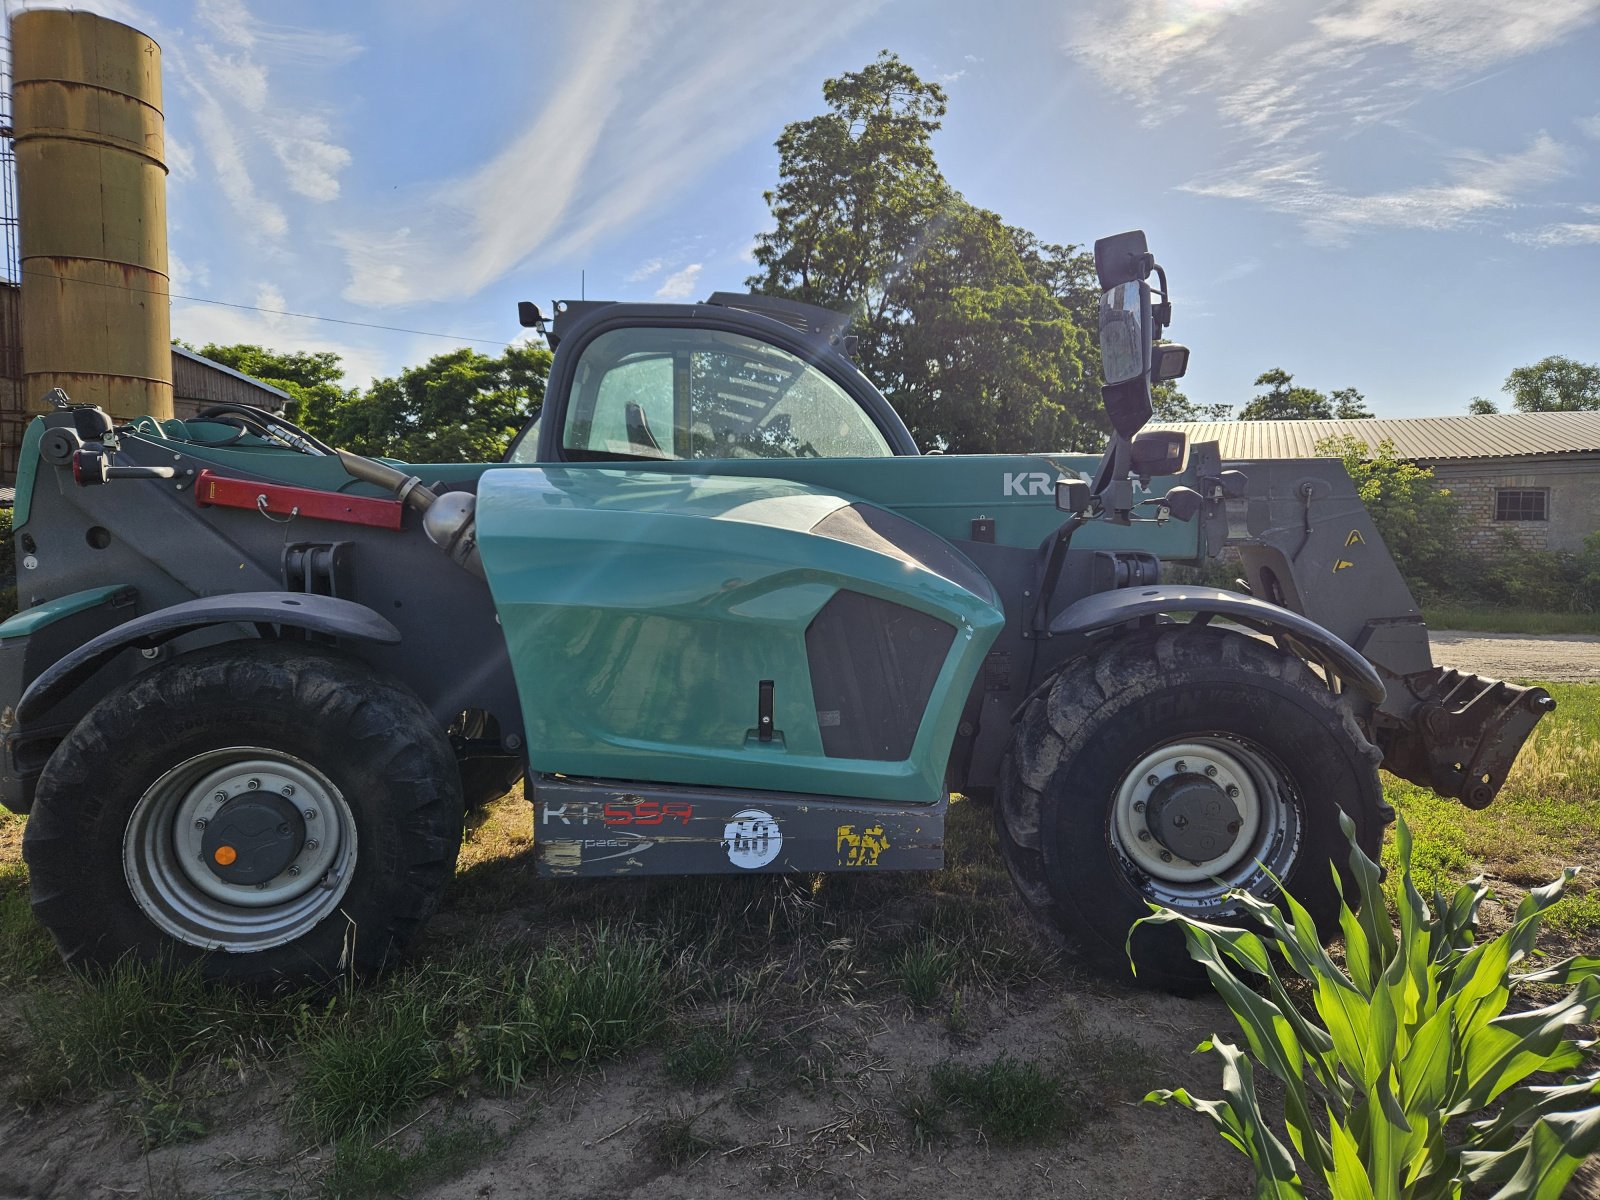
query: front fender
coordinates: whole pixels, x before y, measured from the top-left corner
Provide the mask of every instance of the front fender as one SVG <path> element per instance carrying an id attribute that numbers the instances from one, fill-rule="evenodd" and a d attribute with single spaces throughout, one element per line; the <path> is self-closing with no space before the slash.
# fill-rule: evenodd
<path id="1" fill-rule="evenodd" d="M 135 646 L 148 649 L 204 627 L 234 624 L 285 626 L 336 637 L 388 644 L 399 643 L 400 634 L 393 624 L 366 606 L 338 598 L 305 593 L 245 592 L 204 597 L 165 608 L 119 625 L 87 641 L 45 669 L 28 686 L 17 705 L 16 716 L 21 723 L 49 710 L 125 649 Z"/>
<path id="2" fill-rule="evenodd" d="M 1222 616 L 1255 630 L 1275 636 L 1287 636 L 1315 651 L 1333 674 L 1375 704 L 1381 704 L 1386 694 L 1385 686 L 1372 664 L 1336 635 L 1301 614 L 1247 595 L 1204 586 L 1160 586 L 1096 592 L 1071 604 L 1052 619 L 1048 631 L 1055 636 L 1090 633 L 1142 618 L 1192 612 L 1203 617 Z"/>

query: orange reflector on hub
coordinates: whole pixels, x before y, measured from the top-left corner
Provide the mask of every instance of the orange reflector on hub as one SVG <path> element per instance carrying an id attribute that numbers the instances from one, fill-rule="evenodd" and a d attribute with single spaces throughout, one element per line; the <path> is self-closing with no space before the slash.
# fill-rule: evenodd
<path id="1" fill-rule="evenodd" d="M 224 845 L 216 850 L 214 856 L 216 862 L 224 867 L 233 864 L 237 858 L 237 852 L 232 846 Z"/>

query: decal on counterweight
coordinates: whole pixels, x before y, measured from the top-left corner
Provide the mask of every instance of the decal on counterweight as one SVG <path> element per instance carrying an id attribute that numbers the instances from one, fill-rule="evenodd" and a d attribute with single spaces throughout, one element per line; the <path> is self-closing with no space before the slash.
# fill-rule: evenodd
<path id="1" fill-rule="evenodd" d="M 776 859 L 782 848 L 783 836 L 777 821 L 770 813 L 759 809 L 746 809 L 735 814 L 725 826 L 722 845 L 733 865 L 743 869 L 755 869 L 766 866 Z"/>
<path id="2" fill-rule="evenodd" d="M 856 834 L 856 825 L 840 825 L 837 830 L 837 847 L 841 865 L 849 867 L 877 867 L 881 853 L 890 847 L 882 824 L 873 824 Z"/>

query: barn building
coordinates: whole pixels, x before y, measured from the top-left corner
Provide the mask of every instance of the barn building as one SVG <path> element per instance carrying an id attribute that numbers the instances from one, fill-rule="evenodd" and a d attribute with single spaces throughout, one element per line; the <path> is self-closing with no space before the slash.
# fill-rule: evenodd
<path id="1" fill-rule="evenodd" d="M 1387 441 L 1398 457 L 1432 470 L 1437 483 L 1458 499 L 1462 518 L 1460 545 L 1473 551 L 1492 551 L 1507 530 L 1529 549 L 1579 552 L 1586 536 L 1600 529 L 1600 412 L 1544 412 L 1395 419 L 1230 421 L 1156 424 L 1150 427 L 1183 431 L 1192 442 L 1217 441 L 1226 462 L 1323 456 L 1318 448 L 1331 439 L 1351 436 L 1374 450 Z"/>

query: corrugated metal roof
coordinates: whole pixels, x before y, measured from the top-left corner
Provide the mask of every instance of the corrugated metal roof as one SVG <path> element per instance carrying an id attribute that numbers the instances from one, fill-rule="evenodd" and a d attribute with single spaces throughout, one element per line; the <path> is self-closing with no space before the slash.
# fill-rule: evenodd
<path id="1" fill-rule="evenodd" d="M 1289 420 L 1153 423 L 1148 428 L 1184 431 L 1191 442 L 1219 441 L 1223 458 L 1233 460 L 1316 457 L 1318 443 L 1332 437 L 1353 436 L 1375 450 L 1384 440 L 1392 443 L 1398 457 L 1422 462 L 1600 452 L 1600 412 L 1545 412 L 1396 419 L 1328 420 Z"/>

